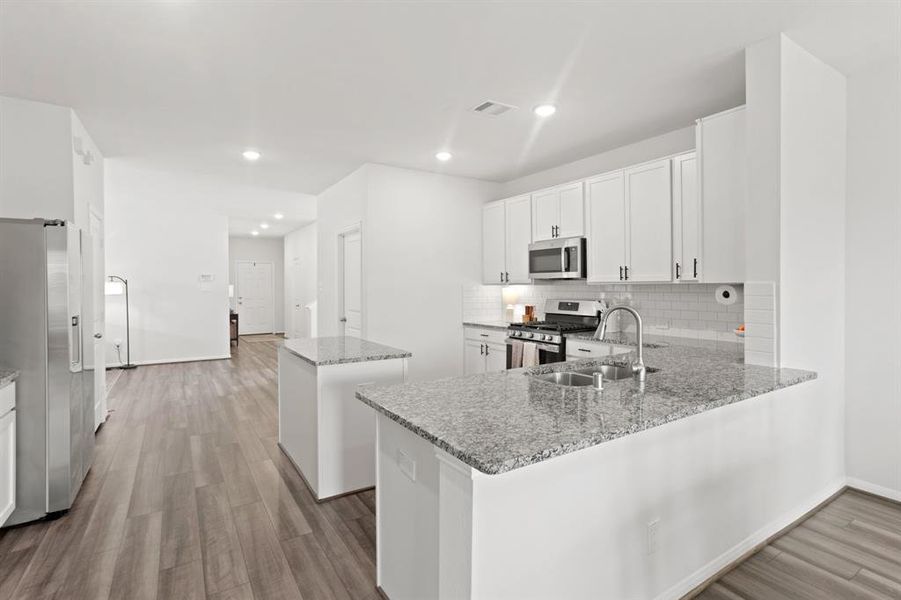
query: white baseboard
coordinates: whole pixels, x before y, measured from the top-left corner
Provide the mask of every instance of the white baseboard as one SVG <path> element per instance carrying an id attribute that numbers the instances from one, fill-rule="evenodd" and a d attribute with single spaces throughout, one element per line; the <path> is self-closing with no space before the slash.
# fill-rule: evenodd
<path id="1" fill-rule="evenodd" d="M 191 357 L 167 358 L 137 361 L 133 361 L 133 363 L 140 366 L 177 363 L 207 361 L 214 360 L 231 359 L 230 353 L 225 355 L 218 355 Z M 106 368 L 113 369 L 121 368 L 121 364 L 108 364 Z"/>
<path id="2" fill-rule="evenodd" d="M 901 503 L 901 490 L 897 490 L 887 487 L 871 483 L 864 480 L 849 477 L 847 480 L 847 486 L 879 496 L 887 498 Z"/>
<path id="3" fill-rule="evenodd" d="M 839 491 L 847 484 L 843 478 L 834 481 L 819 492 L 787 513 L 772 521 L 724 553 L 676 584 L 657 596 L 656 600 L 668 600 L 681 598 L 756 547 L 787 527 Z"/>

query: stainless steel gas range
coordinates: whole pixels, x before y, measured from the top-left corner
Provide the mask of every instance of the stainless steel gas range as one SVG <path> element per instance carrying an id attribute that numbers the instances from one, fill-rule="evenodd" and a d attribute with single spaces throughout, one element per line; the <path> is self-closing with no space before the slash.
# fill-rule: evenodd
<path id="1" fill-rule="evenodd" d="M 547 300 L 545 306 L 545 320 L 526 323 L 514 323 L 509 326 L 507 332 L 507 369 L 566 361 L 565 334 L 592 331 L 596 330 L 607 308 L 606 302 L 595 300 Z"/>

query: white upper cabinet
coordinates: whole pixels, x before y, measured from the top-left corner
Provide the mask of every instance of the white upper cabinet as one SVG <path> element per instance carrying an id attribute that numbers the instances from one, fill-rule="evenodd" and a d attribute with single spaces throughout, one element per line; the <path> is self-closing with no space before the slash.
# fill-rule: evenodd
<path id="1" fill-rule="evenodd" d="M 505 238 L 506 225 L 504 201 L 497 201 L 486 205 L 483 209 L 483 283 L 487 284 L 498 283 L 504 283 L 506 269 L 505 258 L 505 249 L 506 245 Z"/>
<path id="2" fill-rule="evenodd" d="M 701 216 L 702 239 L 701 258 L 699 266 L 699 279 L 705 282 L 742 282 L 745 278 L 745 204 L 747 175 L 746 122 L 746 107 L 742 106 L 698 120 L 696 131 Z"/>
<path id="3" fill-rule="evenodd" d="M 486 204 L 483 209 L 483 284 L 529 283 L 528 247 L 531 242 L 532 218 L 532 208 L 529 195 L 524 195 Z"/>
<path id="4" fill-rule="evenodd" d="M 534 241 L 580 236 L 584 235 L 584 204 L 583 181 L 567 184 L 534 193 L 531 197 L 532 207 L 532 237 Z"/>
<path id="5" fill-rule="evenodd" d="M 531 204 L 529 195 L 509 199 L 505 201 L 506 262 L 505 275 L 505 283 L 530 283 L 528 247 L 531 242 Z"/>
<path id="6" fill-rule="evenodd" d="M 627 244 L 628 254 L 626 280 L 640 282 L 671 281 L 672 221 L 671 160 L 665 159 L 624 170 L 627 211 Z"/>
<path id="7" fill-rule="evenodd" d="M 674 281 L 697 281 L 699 277 L 701 250 L 701 234 L 702 230 L 696 153 L 690 152 L 673 158 L 673 267 L 672 275 Z"/>
<path id="8" fill-rule="evenodd" d="M 626 261 L 626 223 L 624 175 L 622 171 L 619 171 L 590 179 L 586 182 L 587 245 L 588 249 L 587 278 L 589 282 L 611 282 L 623 280 Z"/>

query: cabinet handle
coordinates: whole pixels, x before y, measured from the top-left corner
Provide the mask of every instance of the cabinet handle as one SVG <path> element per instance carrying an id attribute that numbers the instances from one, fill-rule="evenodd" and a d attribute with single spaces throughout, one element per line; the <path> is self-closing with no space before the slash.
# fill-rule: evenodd
<path id="1" fill-rule="evenodd" d="M 621 282 L 623 279 L 623 266 L 620 266 L 619 269 L 619 278 Z"/>
<path id="2" fill-rule="evenodd" d="M 480 344 L 480 355 L 484 355 L 485 353 L 485 346 L 484 344 Z"/>
<path id="3" fill-rule="evenodd" d="M 504 281 L 504 273 L 502 272 L 500 272 L 500 282 L 503 283 Z"/>
<path id="4" fill-rule="evenodd" d="M 629 266 L 626 266 L 624 267 L 625 271 L 625 280 L 629 280 Z"/>
<path id="5" fill-rule="evenodd" d="M 509 282 L 509 273 L 507 272 L 505 272 L 505 280 L 508 284 Z"/>
<path id="6" fill-rule="evenodd" d="M 488 356 L 489 354 L 489 348 L 488 344 L 485 344 L 485 355 Z"/>
<path id="7" fill-rule="evenodd" d="M 482 337 L 489 337 L 489 334 L 481 333 L 482 334 L 478 334 Z"/>
<path id="8" fill-rule="evenodd" d="M 693 262 L 693 277 L 696 278 L 698 277 L 698 259 L 694 257 Z"/>
<path id="9" fill-rule="evenodd" d="M 675 262 L 675 279 L 680 279 L 680 266 L 679 262 Z"/>
<path id="10" fill-rule="evenodd" d="M 589 353 L 591 351 L 588 349 L 582 348 L 578 348 L 578 351 Z"/>

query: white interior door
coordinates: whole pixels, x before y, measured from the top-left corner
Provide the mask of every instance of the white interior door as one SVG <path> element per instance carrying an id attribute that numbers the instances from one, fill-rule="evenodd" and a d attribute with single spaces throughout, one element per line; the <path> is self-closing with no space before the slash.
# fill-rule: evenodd
<path id="1" fill-rule="evenodd" d="M 245 334 L 273 333 L 274 329 L 273 267 L 272 263 L 253 261 L 237 261 L 237 306 L 240 322 L 240 333 Z"/>
<path id="2" fill-rule="evenodd" d="M 92 245 L 93 275 L 92 283 L 94 300 L 93 305 L 93 331 L 94 375 L 94 427 L 95 431 L 106 419 L 107 413 L 106 375 L 105 343 L 105 275 L 104 234 L 103 221 L 92 211 L 90 215 L 90 233 Z"/>
<path id="3" fill-rule="evenodd" d="M 356 230 L 341 235 L 343 252 L 342 253 L 342 280 L 343 284 L 341 321 L 344 335 L 362 337 L 362 238 L 360 230 Z"/>

